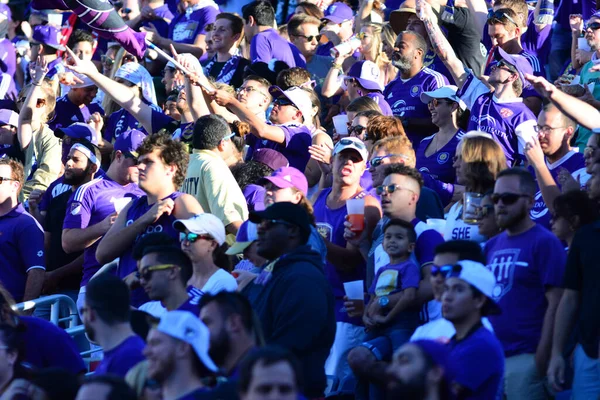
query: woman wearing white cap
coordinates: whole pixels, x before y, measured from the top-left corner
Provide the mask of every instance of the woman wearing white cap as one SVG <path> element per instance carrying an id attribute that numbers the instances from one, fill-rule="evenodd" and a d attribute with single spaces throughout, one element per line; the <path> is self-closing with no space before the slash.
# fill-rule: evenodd
<path id="1" fill-rule="evenodd" d="M 199 301 L 201 296 L 205 293 L 215 294 L 223 290 L 232 291 L 237 290 L 237 283 L 235 279 L 228 271 L 231 267 L 229 259 L 226 253 L 228 246 L 225 241 L 226 237 L 225 227 L 219 218 L 211 214 L 205 213 L 186 220 L 176 220 L 173 225 L 180 233 L 181 248 L 189 257 L 193 265 L 193 273 L 188 283 L 188 293 L 194 302 Z"/>

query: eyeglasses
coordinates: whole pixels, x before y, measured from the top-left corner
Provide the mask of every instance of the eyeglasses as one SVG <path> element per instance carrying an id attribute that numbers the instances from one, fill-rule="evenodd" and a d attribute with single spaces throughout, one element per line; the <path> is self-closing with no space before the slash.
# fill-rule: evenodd
<path id="1" fill-rule="evenodd" d="M 188 241 L 189 243 L 193 243 L 201 239 L 204 240 L 214 240 L 210 235 L 202 234 L 198 234 L 190 232 L 186 233 L 182 232 L 179 233 L 179 238 L 180 242 Z"/>
<path id="2" fill-rule="evenodd" d="M 351 86 L 349 85 L 358 86 L 358 81 L 353 77 L 346 77 L 348 78 L 344 78 L 344 82 L 346 86 Z"/>
<path id="3" fill-rule="evenodd" d="M 132 62 L 136 61 L 137 59 L 134 55 L 130 54 L 125 54 L 122 59 L 123 63 Z"/>
<path id="4" fill-rule="evenodd" d="M 410 158 L 409 157 L 403 154 L 389 154 L 387 155 L 378 157 L 374 157 L 370 162 L 369 165 L 372 167 L 377 167 L 382 164 L 383 160 L 389 158 L 394 157 L 398 157 L 406 159 Z"/>
<path id="5" fill-rule="evenodd" d="M 491 66 L 491 69 L 502 69 L 507 71 L 508 72 L 513 73 L 517 73 L 515 67 L 507 63 L 503 60 L 501 60 L 496 63 L 496 64 Z"/>
<path id="6" fill-rule="evenodd" d="M 274 102 L 274 105 L 281 107 L 286 106 L 291 106 L 297 109 L 298 109 L 295 104 L 288 99 L 283 97 L 279 97 L 281 98 L 277 98 Z"/>
<path id="7" fill-rule="evenodd" d="M 164 270 L 175 268 L 179 267 L 178 266 L 171 264 L 161 264 L 159 265 L 151 266 L 143 269 L 140 273 L 138 270 L 135 275 L 137 279 L 142 279 L 146 281 L 147 281 L 151 280 L 153 272 L 155 271 Z"/>
<path id="8" fill-rule="evenodd" d="M 516 26 L 518 26 L 518 25 L 513 18 L 506 13 L 500 10 L 496 11 L 491 10 L 488 14 L 488 24 L 492 23 L 493 24 L 498 22 L 503 23 L 502 19 L 503 20 L 507 20 L 509 22 L 510 22 Z"/>
<path id="9" fill-rule="evenodd" d="M 406 188 L 400 186 L 395 184 L 392 184 L 387 186 L 383 185 L 377 187 L 376 190 L 377 195 L 381 196 L 385 193 L 390 194 L 394 193 L 396 191 L 406 190 L 414 193 L 414 191 L 410 189 Z"/>
<path id="10" fill-rule="evenodd" d="M 444 276 L 449 272 L 451 271 L 452 267 L 452 265 L 446 265 L 440 266 L 432 265 L 431 270 L 431 275 L 435 277 L 441 274 Z"/>
<path id="11" fill-rule="evenodd" d="M 0 184 L 1 184 L 5 181 L 18 181 L 15 179 L 3 177 L 0 177 Z"/>
<path id="12" fill-rule="evenodd" d="M 113 65 L 115 61 L 114 59 L 109 57 L 106 55 L 101 55 L 101 63 L 107 65 L 107 66 L 111 66 Z"/>
<path id="13" fill-rule="evenodd" d="M 462 266 L 459 264 L 456 264 L 452 265 L 448 265 L 443 267 L 448 267 L 446 273 L 446 278 L 453 277 L 459 277 L 462 270 Z"/>
<path id="14" fill-rule="evenodd" d="M 259 223 L 259 227 L 264 230 L 266 230 L 270 229 L 274 226 L 279 224 L 289 226 L 291 227 L 296 225 L 284 220 L 278 219 L 274 219 L 270 220 L 263 220 Z"/>
<path id="15" fill-rule="evenodd" d="M 258 89 L 251 86 L 245 86 L 247 87 L 242 87 L 238 88 L 236 92 L 238 95 L 242 93 L 246 92 L 249 94 L 253 92 L 255 92 L 259 93 L 264 96 L 267 97 L 267 95 Z"/>
<path id="16" fill-rule="evenodd" d="M 356 37 L 361 40 L 369 37 L 373 37 L 372 36 L 364 32 L 358 32 L 360 33 L 356 34 Z"/>
<path id="17" fill-rule="evenodd" d="M 359 125 L 355 125 L 357 126 L 352 126 L 348 129 L 348 133 L 351 135 L 356 136 L 360 136 L 367 128 L 363 126 Z"/>
<path id="18" fill-rule="evenodd" d="M 360 149 L 366 149 L 366 147 L 363 143 L 359 141 L 355 141 L 350 139 L 344 138 L 346 139 L 341 139 L 336 146 L 341 145 L 345 146 L 352 145 L 353 145 L 359 148 Z"/>
<path id="19" fill-rule="evenodd" d="M 428 104 L 430 106 L 437 107 L 441 104 L 449 104 L 453 102 L 449 101 L 443 100 L 437 98 L 433 98 Z"/>
<path id="20" fill-rule="evenodd" d="M 232 132 L 232 133 L 223 137 L 222 141 L 230 140 L 230 139 L 236 135 L 236 132 Z"/>
<path id="21" fill-rule="evenodd" d="M 550 133 L 552 131 L 558 129 L 562 129 L 567 128 L 563 126 L 561 127 L 553 127 L 542 125 L 537 125 L 533 127 L 535 132 L 539 134 L 541 133 L 542 134 L 546 135 Z"/>
<path id="22" fill-rule="evenodd" d="M 507 193 L 494 193 L 491 195 L 491 199 L 494 204 L 498 204 L 501 200 L 505 205 L 511 205 L 517 202 L 519 199 L 524 197 L 527 198 L 531 197 L 531 196 L 527 194 Z"/>
<path id="23" fill-rule="evenodd" d="M 589 29 L 593 31 L 600 29 L 600 23 L 596 22 L 595 22 L 586 26 L 584 31 L 587 31 Z"/>
<path id="24" fill-rule="evenodd" d="M 306 39 L 308 41 L 306 42 L 311 42 L 316 39 L 317 42 L 320 42 L 322 35 L 321 34 L 308 36 L 303 35 L 299 34 L 294 34 L 291 36 L 301 37 Z"/>

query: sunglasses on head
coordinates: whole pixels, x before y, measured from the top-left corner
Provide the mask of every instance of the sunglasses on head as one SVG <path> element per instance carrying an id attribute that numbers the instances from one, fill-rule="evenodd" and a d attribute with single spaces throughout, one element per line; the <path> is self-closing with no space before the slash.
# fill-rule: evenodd
<path id="1" fill-rule="evenodd" d="M 360 142 L 345 138 L 346 139 L 342 139 L 337 143 L 340 145 L 345 145 L 343 146 L 349 145 L 353 145 L 359 148 L 360 149 L 366 149 L 366 145 L 365 147 L 364 143 Z"/>
<path id="2" fill-rule="evenodd" d="M 204 234 L 198 234 L 190 232 L 186 233 L 182 232 L 179 233 L 179 238 L 180 242 L 182 242 L 186 241 L 190 243 L 193 243 L 201 239 L 206 240 L 214 240 L 210 235 Z"/>
<path id="3" fill-rule="evenodd" d="M 171 268 L 175 268 L 178 266 L 171 264 L 162 264 L 158 265 L 152 266 L 142 269 L 141 271 L 136 272 L 136 278 L 141 279 L 147 281 L 151 280 L 153 272 L 155 271 L 171 269 Z"/>
<path id="4" fill-rule="evenodd" d="M 404 159 L 408 159 L 408 157 L 402 154 L 388 154 L 388 155 L 377 157 L 372 158 L 369 164 L 372 167 L 377 167 L 382 164 L 383 160 L 388 158 L 395 157 L 399 157 Z"/>
<path id="5" fill-rule="evenodd" d="M 494 204 L 498 204 L 501 200 L 505 205 L 511 205 L 517 202 L 519 199 L 524 197 L 528 198 L 531 196 L 526 194 L 508 193 L 494 193 L 491 195 L 491 199 Z"/>
<path id="6" fill-rule="evenodd" d="M 503 20 L 510 22 L 516 26 L 518 26 L 518 25 L 513 18 L 503 11 L 497 10 L 499 11 L 495 11 L 491 10 L 488 14 L 488 23 L 504 22 Z"/>
<path id="7" fill-rule="evenodd" d="M 391 194 L 395 192 L 396 191 L 406 190 L 414 193 L 414 191 L 410 189 L 401 187 L 400 186 L 395 184 L 392 184 L 387 186 L 383 185 L 377 187 L 376 189 L 376 193 L 380 196 L 384 194 L 384 193 Z"/>
<path id="8" fill-rule="evenodd" d="M 452 265 L 446 265 L 440 266 L 432 265 L 431 270 L 431 275 L 435 277 L 441 274 L 445 277 L 452 269 Z"/>

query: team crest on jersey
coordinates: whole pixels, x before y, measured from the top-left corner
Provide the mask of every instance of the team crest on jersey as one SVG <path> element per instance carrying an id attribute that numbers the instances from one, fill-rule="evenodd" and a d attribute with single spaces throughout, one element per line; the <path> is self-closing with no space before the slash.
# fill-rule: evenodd
<path id="1" fill-rule="evenodd" d="M 514 113 L 513 111 L 507 108 L 503 108 L 500 111 L 500 115 L 501 113 L 502 117 L 507 118 L 511 117 Z"/>
<path id="2" fill-rule="evenodd" d="M 530 210 L 530 214 L 531 218 L 535 220 L 541 218 L 548 213 L 549 210 L 546 206 L 542 196 L 541 191 L 536 192 L 535 201 L 533 208 Z"/>
<path id="3" fill-rule="evenodd" d="M 321 222 L 322 223 L 317 223 L 317 230 L 322 237 L 330 241 L 332 240 L 332 232 L 333 230 L 331 225 L 330 224 Z"/>
<path id="4" fill-rule="evenodd" d="M 410 95 L 413 97 L 417 97 L 418 96 L 420 91 L 420 87 L 418 85 L 414 85 L 411 89 L 410 91 Z"/>
<path id="5" fill-rule="evenodd" d="M 81 212 L 81 204 L 79 203 L 72 203 L 71 206 L 71 211 L 70 211 L 72 215 L 79 215 Z"/>
<path id="6" fill-rule="evenodd" d="M 501 249 L 493 253 L 491 261 L 487 266 L 496 278 L 496 283 L 492 291 L 493 300 L 498 301 L 511 290 L 514 282 L 515 269 L 519 263 L 518 261 L 521 250 L 517 248 Z"/>
<path id="7" fill-rule="evenodd" d="M 447 162 L 450 157 L 449 154 L 450 153 L 444 152 L 438 154 L 437 159 L 438 164 L 443 164 Z"/>

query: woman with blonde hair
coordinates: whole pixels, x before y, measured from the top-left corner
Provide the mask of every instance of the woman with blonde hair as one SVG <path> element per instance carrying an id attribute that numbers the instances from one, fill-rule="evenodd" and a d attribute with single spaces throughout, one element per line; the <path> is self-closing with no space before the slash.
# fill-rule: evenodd
<path id="1" fill-rule="evenodd" d="M 464 196 L 451 207 L 447 214 L 444 235 L 445 240 L 463 239 L 475 241 L 481 243 L 488 239 L 480 234 L 478 226 L 465 222 L 466 217 L 472 210 L 474 215 L 475 210 L 467 209 L 463 203 L 465 197 L 474 198 L 481 198 L 487 192 L 493 189 L 496 178 L 501 171 L 507 168 L 507 161 L 502 147 L 488 134 L 477 132 L 469 132 L 463 136 L 457 147 L 453 165 L 456 170 L 456 183 L 464 188 Z"/>
<path id="2" fill-rule="evenodd" d="M 384 45 L 383 35 L 384 35 L 383 25 L 379 23 L 368 22 L 362 24 L 360 31 L 357 36 L 361 41 L 361 45 L 358 49 L 361 54 L 359 60 L 365 60 L 374 62 L 380 68 L 379 81 L 380 85 L 384 87 L 395 78 L 397 74 L 397 69 L 391 63 L 391 58 L 383 51 Z M 385 34 L 389 36 L 387 29 Z M 392 49 L 393 52 L 393 44 Z"/>

